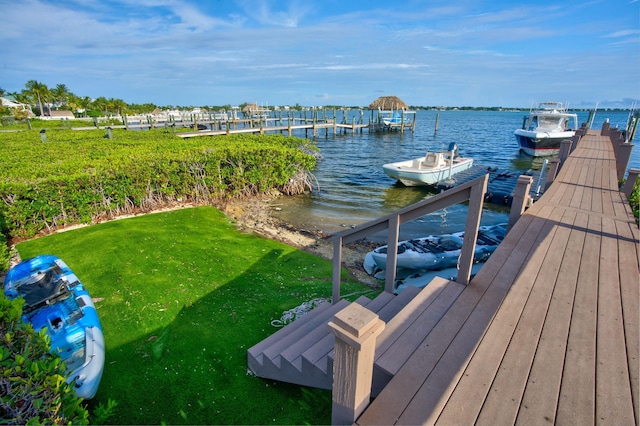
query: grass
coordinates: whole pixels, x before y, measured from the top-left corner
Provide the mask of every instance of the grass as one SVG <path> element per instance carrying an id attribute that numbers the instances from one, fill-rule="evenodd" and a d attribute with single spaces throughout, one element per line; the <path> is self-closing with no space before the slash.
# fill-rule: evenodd
<path id="1" fill-rule="evenodd" d="M 255 377 L 247 372 L 247 349 L 278 330 L 269 324 L 285 311 L 316 297 L 330 297 L 332 268 L 329 261 L 275 241 L 238 232 L 229 219 L 213 207 L 198 207 L 114 221 L 52 235 L 20 243 L 17 248 L 22 258 L 48 253 L 61 257 L 86 285 L 96 303 L 105 334 L 106 356 L 104 373 L 98 393 L 89 405 L 116 399 L 118 406 L 110 424 L 329 424 L 331 417 L 331 396 L 329 391 L 305 388 Z M 342 284 L 342 294 L 369 292 L 368 287 L 353 281 Z"/>

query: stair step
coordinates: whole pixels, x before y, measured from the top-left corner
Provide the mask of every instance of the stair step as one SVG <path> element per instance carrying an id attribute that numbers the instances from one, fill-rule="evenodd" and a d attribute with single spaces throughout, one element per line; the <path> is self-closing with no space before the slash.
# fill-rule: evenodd
<path id="1" fill-rule="evenodd" d="M 316 312 L 317 308 L 307 314 L 302 318 L 297 320 L 283 328 L 278 340 L 262 351 L 264 357 L 273 361 L 278 366 L 278 362 L 274 359 L 280 356 L 281 353 L 316 329 L 324 325 L 338 312 L 351 303 L 345 300 L 342 300 L 335 304 L 325 303 L 330 306 L 322 311 Z M 289 327 L 293 325 L 297 325 L 297 327 Z"/>
<path id="2" fill-rule="evenodd" d="M 385 329 L 378 338 L 374 365 L 372 395 L 376 396 L 392 378 L 439 321 L 462 291 L 466 287 L 456 282 L 436 277 L 390 321 L 386 325 Z"/>
<path id="3" fill-rule="evenodd" d="M 421 289 L 415 286 L 411 286 L 394 297 L 380 309 L 376 312 L 382 320 L 386 323 L 393 319 L 396 314 L 402 310 L 404 306 L 418 294 L 420 293 Z"/>
<path id="4" fill-rule="evenodd" d="M 318 364 L 320 361 L 319 368 L 326 368 L 326 361 L 321 358 L 333 352 L 335 340 L 333 334 L 332 334 L 325 339 L 320 340 L 315 344 L 302 353 L 302 357 L 312 364 Z M 370 310 L 376 313 L 385 307 L 389 303 L 394 300 L 397 296 L 387 292 L 383 292 L 367 303 L 360 298 L 355 301 Z"/>
<path id="5" fill-rule="evenodd" d="M 376 360 L 394 344 L 396 340 L 417 318 L 439 295 L 450 281 L 437 277 L 422 289 L 415 287 L 419 292 L 407 303 L 403 307 L 392 319 L 388 321 L 382 333 L 378 336 L 376 350 Z"/>
<path id="6" fill-rule="evenodd" d="M 415 287 L 409 288 L 409 287 L 398 295 L 394 295 L 387 292 L 383 292 L 372 301 L 366 308 L 376 313 L 380 319 L 386 322 L 390 320 L 414 297 L 421 292 L 422 289 Z M 333 368 L 334 357 L 333 348 L 327 355 L 327 368 Z M 380 335 L 377 340 L 380 341 Z"/>
<path id="7" fill-rule="evenodd" d="M 416 307 L 414 314 L 413 327 L 403 327 L 402 333 L 396 333 L 397 335 L 393 342 L 385 342 L 386 350 L 380 354 L 377 361 L 377 365 L 395 375 L 401 366 L 409 357 L 445 314 L 464 289 L 465 285 L 456 282 L 443 279 L 434 279 L 428 287 L 434 284 L 443 288 L 436 294 L 431 294 L 424 299 L 424 303 L 420 307 Z M 400 316 L 392 322 L 403 320 Z M 405 360 L 398 366 L 397 360 Z M 408 317 L 406 323 L 412 322 Z"/>
<path id="8" fill-rule="evenodd" d="M 382 292 L 367 304 L 366 307 L 373 312 L 377 313 L 381 309 L 388 303 L 396 297 L 395 295 L 387 292 Z"/>
<path id="9" fill-rule="evenodd" d="M 327 324 L 335 314 L 351 303 L 344 299 L 334 305 L 327 303 L 321 304 L 301 318 L 289 324 L 248 350 L 249 368 L 258 376 L 301 385 L 330 389 L 333 381 L 334 347 L 335 339 Z M 376 396 L 388 382 L 415 349 L 415 342 L 421 342 L 420 334 L 428 334 L 460 293 L 465 286 L 440 278 L 436 278 L 424 288 L 409 287 L 398 295 L 384 292 L 372 300 L 364 296 L 359 297 L 356 302 L 377 314 L 386 324 L 385 330 L 378 338 L 374 365 L 372 395 Z"/>
<path id="10" fill-rule="evenodd" d="M 301 318 L 288 325 L 278 332 L 279 340 L 271 339 L 269 346 L 256 356 L 250 353 L 249 358 L 250 368 L 257 376 L 305 386 L 327 389 L 331 389 L 333 378 L 333 371 L 327 369 L 326 353 L 333 348 L 333 336 L 327 324 L 335 314 L 351 303 L 344 299 L 333 305 L 329 304 L 318 313 L 314 314 L 317 308 Z M 355 301 L 365 306 L 372 301 L 366 297 L 362 296 Z M 300 354 L 306 352 L 316 359 L 316 363 L 311 363 Z M 251 358 L 259 358 L 260 365 L 255 361 L 251 362 Z M 303 325 L 292 326 L 299 322 Z M 286 332 L 293 330 L 290 334 Z M 256 348 L 252 348 L 254 353 Z"/>
<path id="11" fill-rule="evenodd" d="M 319 323 L 314 329 L 309 331 L 303 336 L 299 337 L 280 352 L 281 357 L 291 362 L 297 358 L 309 348 L 313 346 L 324 337 L 332 333 L 331 332 L 327 324 L 333 317 L 333 315 L 329 316 L 324 323 Z M 369 298 L 362 296 L 356 300 L 356 303 L 363 304 L 370 302 Z M 346 301 L 340 301 L 343 308 L 349 305 L 351 303 L 345 300 Z M 334 312 L 336 313 L 343 309 L 342 308 Z M 298 366 L 301 363 L 297 363 Z"/>
<path id="12" fill-rule="evenodd" d="M 303 326 L 306 322 L 302 321 L 295 321 L 280 329 L 255 345 L 248 349 L 248 354 L 254 357 L 254 358 L 260 356 L 264 350 L 280 340 L 284 336 Z M 330 308 L 331 304 L 329 303 L 325 303 L 319 305 L 308 314 L 306 315 L 319 315 L 323 311 Z"/>
<path id="13" fill-rule="evenodd" d="M 331 333 L 324 337 L 311 347 L 301 354 L 302 362 L 302 368 L 305 370 L 307 365 L 312 365 L 321 370 L 327 373 L 327 360 L 326 358 L 329 353 L 333 351 L 335 342 L 335 336 Z"/>
<path id="14" fill-rule="evenodd" d="M 302 364 L 302 368 L 307 368 L 306 365 L 313 365 L 325 372 L 327 365 L 325 357 L 334 349 L 334 336 L 327 325 L 325 334 L 311 342 L 312 344 L 305 349 L 300 355 Z M 372 302 L 370 299 L 365 296 L 361 296 L 353 303 L 357 303 L 363 306 L 366 306 Z"/>

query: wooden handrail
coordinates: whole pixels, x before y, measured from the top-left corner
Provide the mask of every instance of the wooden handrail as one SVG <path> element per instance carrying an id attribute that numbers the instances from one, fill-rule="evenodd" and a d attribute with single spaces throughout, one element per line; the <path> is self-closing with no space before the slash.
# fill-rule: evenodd
<path id="1" fill-rule="evenodd" d="M 610 129 L 609 136 L 614 150 L 614 154 L 616 161 L 616 168 L 618 181 L 623 179 L 628 166 L 634 145 L 630 141 L 626 141 L 622 131 L 618 129 Z"/>
<path id="2" fill-rule="evenodd" d="M 375 219 L 351 229 L 333 235 L 334 249 L 333 260 L 332 302 L 337 303 L 340 299 L 340 288 L 343 245 L 385 230 L 387 231 L 387 243 L 389 248 L 397 247 L 400 224 L 406 223 L 455 204 L 469 201 L 469 205 L 462 248 L 459 263 L 459 270 L 457 282 L 467 285 L 470 279 L 476 241 L 489 175 L 483 176 L 406 207 L 388 215 Z M 385 283 L 384 291 L 394 294 L 394 288 L 397 257 L 397 251 L 390 248 L 387 252 Z"/>

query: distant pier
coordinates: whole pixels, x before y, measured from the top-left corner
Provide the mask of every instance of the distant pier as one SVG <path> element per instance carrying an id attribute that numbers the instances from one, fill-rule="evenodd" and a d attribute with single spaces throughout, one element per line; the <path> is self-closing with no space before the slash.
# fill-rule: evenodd
<path id="1" fill-rule="evenodd" d="M 320 132 L 324 131 L 326 136 L 331 130 L 334 134 L 338 134 L 342 130 L 343 134 L 350 130 L 353 133 L 366 129 L 370 129 L 370 124 L 366 124 L 356 123 L 355 120 L 350 123 L 340 123 L 335 120 L 330 119 L 326 120 L 321 120 L 291 117 L 282 119 L 276 118 L 250 119 L 235 119 L 222 122 L 218 121 L 200 121 L 196 124 L 201 130 L 193 132 L 178 132 L 176 135 L 183 138 L 187 138 L 203 136 L 214 136 L 247 133 L 259 134 L 274 133 L 278 133 L 292 135 L 293 130 L 304 130 L 306 138 L 310 135 L 314 137 Z"/>
<path id="2" fill-rule="evenodd" d="M 272 111 L 262 110 L 257 113 L 224 112 L 220 113 L 196 113 L 179 115 L 156 114 L 129 116 L 121 116 L 122 125 L 101 126 L 94 119 L 94 126 L 75 128 L 73 130 L 88 130 L 102 127 L 104 128 L 136 130 L 147 129 L 163 129 L 176 132 L 177 136 L 184 138 L 250 133 L 257 134 L 278 133 L 291 135 L 293 131 L 305 130 L 305 137 L 315 137 L 323 131 L 327 137 L 330 131 L 335 134 L 351 132 L 376 131 L 397 131 L 402 132 L 415 130 L 415 111 L 388 111 L 370 110 L 370 115 L 360 108 L 354 116 L 352 109 L 336 109 L 330 110 L 318 109 L 303 111 Z M 385 123 L 383 117 L 389 113 L 396 113 L 403 118 L 402 122 Z M 194 129 L 193 132 L 175 131 L 186 128 Z M 412 114 L 413 118 L 409 121 L 404 118 Z"/>

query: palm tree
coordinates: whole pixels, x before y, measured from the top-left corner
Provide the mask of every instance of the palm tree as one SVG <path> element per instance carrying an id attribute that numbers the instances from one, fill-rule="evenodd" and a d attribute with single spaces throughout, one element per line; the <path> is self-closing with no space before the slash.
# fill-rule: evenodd
<path id="1" fill-rule="evenodd" d="M 80 113 L 86 116 L 87 111 L 90 109 L 92 101 L 90 97 L 86 96 L 80 97 L 72 93 L 69 98 L 70 105 L 75 113 Z"/>
<path id="2" fill-rule="evenodd" d="M 111 98 L 109 100 L 109 106 L 113 108 L 116 113 L 116 115 L 121 115 L 124 113 L 128 106 L 126 102 L 121 99 L 117 99 Z"/>
<path id="3" fill-rule="evenodd" d="M 29 96 L 25 95 L 24 93 L 18 92 L 4 92 L 3 96 L 7 96 L 9 97 L 22 106 L 13 109 L 12 113 L 15 118 L 21 120 L 27 118 L 31 113 L 32 115 Z"/>
<path id="4" fill-rule="evenodd" d="M 57 84 L 55 88 L 52 91 L 54 101 L 63 105 L 68 105 L 70 95 L 72 95 L 65 84 Z"/>
<path id="5" fill-rule="evenodd" d="M 29 97 L 25 94 L 22 92 L 7 92 L 6 95 L 12 97 L 16 102 L 24 104 L 29 104 L 30 102 Z"/>
<path id="6" fill-rule="evenodd" d="M 44 113 L 43 106 L 43 100 L 47 95 L 49 91 L 46 85 L 35 80 L 29 80 L 25 85 L 25 94 L 36 100 L 39 106 L 40 113 L 41 117 Z"/>
<path id="7" fill-rule="evenodd" d="M 104 97 L 103 96 L 97 98 L 93 100 L 92 105 L 92 109 L 98 110 L 102 110 L 104 112 L 104 116 L 108 116 L 108 110 L 109 104 L 108 100 Z"/>

